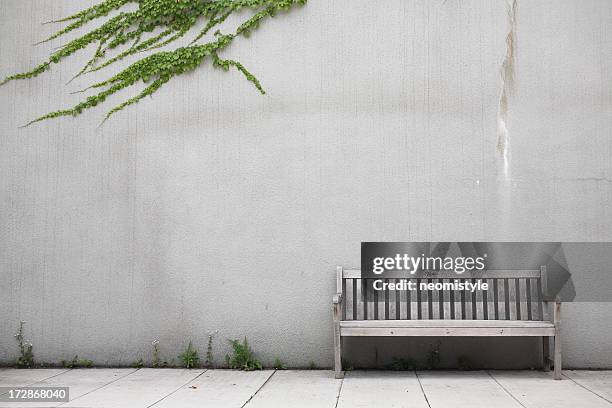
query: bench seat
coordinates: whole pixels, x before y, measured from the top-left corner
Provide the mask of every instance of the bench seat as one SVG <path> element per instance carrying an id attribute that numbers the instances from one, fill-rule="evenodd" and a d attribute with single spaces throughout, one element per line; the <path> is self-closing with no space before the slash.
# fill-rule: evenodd
<path id="1" fill-rule="evenodd" d="M 362 321 L 340 321 L 340 336 L 347 336 L 522 336 L 554 336 L 555 327 L 552 322 L 542 321 L 481 320 L 376 320 Z"/>

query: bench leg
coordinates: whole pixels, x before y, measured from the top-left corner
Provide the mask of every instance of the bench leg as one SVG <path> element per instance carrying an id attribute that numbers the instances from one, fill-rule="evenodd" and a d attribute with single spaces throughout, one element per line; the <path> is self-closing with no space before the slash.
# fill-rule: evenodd
<path id="1" fill-rule="evenodd" d="M 342 349 L 341 351 L 342 343 L 340 331 L 340 316 L 339 305 L 335 303 L 334 308 L 334 319 L 333 323 L 334 327 L 334 370 L 336 379 L 340 379 L 344 377 L 344 373 L 342 369 Z"/>
<path id="2" fill-rule="evenodd" d="M 555 302 L 554 317 L 555 330 L 554 343 L 554 380 L 561 380 L 562 376 L 562 366 L 561 349 L 560 326 L 561 309 L 561 305 L 560 301 Z"/>
<path id="3" fill-rule="evenodd" d="M 562 376 L 562 371 L 561 344 L 560 337 L 557 332 L 554 338 L 554 380 L 561 380 Z"/>
<path id="4" fill-rule="evenodd" d="M 546 373 L 550 371 L 550 338 L 547 336 L 543 336 L 542 339 L 543 362 L 543 369 Z"/>
<path id="5" fill-rule="evenodd" d="M 337 344 L 336 346 L 335 344 L 335 361 L 334 365 L 335 365 L 334 369 L 335 373 L 335 378 L 338 379 L 344 378 L 344 372 L 342 368 L 342 351 L 341 353 L 342 339 L 338 337 Z"/>

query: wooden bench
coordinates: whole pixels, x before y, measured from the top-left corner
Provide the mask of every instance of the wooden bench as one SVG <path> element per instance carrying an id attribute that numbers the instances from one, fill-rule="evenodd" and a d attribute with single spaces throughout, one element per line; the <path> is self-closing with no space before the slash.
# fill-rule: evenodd
<path id="1" fill-rule="evenodd" d="M 530 336 L 542 337 L 543 342 L 543 367 L 545 371 L 550 370 L 550 339 L 554 337 L 554 379 L 561 379 L 560 304 L 558 298 L 554 303 L 553 321 L 549 321 L 549 303 L 546 297 L 547 291 L 546 266 L 536 270 L 490 270 L 463 273 L 427 271 L 419 273 L 418 278 L 409 278 L 402 276 L 381 275 L 381 281 L 395 284 L 403 278 L 416 283 L 416 290 L 365 290 L 367 285 L 377 279 L 361 278 L 361 270 L 346 270 L 339 266 L 337 270 L 337 293 L 333 298 L 334 352 L 335 377 L 343 378 L 342 361 L 342 338 L 350 336 Z M 444 291 L 420 290 L 420 282 L 452 282 L 456 279 L 474 283 L 480 280 L 489 284 L 489 289 L 473 292 L 448 290 Z"/>

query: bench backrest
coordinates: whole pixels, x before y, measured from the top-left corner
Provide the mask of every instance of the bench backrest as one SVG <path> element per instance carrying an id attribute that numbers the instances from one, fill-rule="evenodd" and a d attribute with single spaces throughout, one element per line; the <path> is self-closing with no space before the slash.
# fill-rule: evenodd
<path id="1" fill-rule="evenodd" d="M 361 270 L 337 268 L 337 291 L 342 294 L 342 320 L 417 320 L 440 319 L 475 320 L 548 320 L 548 308 L 544 296 L 547 292 L 546 285 L 546 266 L 530 270 L 490 270 L 467 272 L 460 275 L 454 272 L 434 271 L 421 271 L 418 278 L 409 278 L 404 275 L 393 276 L 387 273 L 376 279 L 361 278 Z M 420 290 L 421 283 L 453 282 L 456 280 L 475 283 L 479 280 L 488 284 L 489 290 L 466 291 L 442 290 Z M 368 284 L 377 279 L 390 283 L 396 283 L 403 279 L 414 282 L 416 290 L 408 290 L 366 290 Z"/>

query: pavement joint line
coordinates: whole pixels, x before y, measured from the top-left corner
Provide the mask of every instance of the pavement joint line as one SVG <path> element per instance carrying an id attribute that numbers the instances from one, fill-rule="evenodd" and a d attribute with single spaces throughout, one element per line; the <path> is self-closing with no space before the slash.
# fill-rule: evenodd
<path id="1" fill-rule="evenodd" d="M 150 408 L 169 397 L 177 392 L 200 377 L 201 376 L 209 370 L 205 368 L 202 372 L 179 387 L 152 404 L 149 405 L 145 408 Z"/>
<path id="2" fill-rule="evenodd" d="M 240 408 L 244 408 L 258 393 L 268 382 L 274 375 L 277 371 L 276 368 L 271 374 L 253 394 L 247 400 Z"/>
<path id="3" fill-rule="evenodd" d="M 339 386 L 338 393 L 336 399 L 335 408 L 337 408 L 338 407 L 339 399 L 340 398 L 343 385 L 344 379 L 346 375 L 346 373 L 345 372 L 342 378 Z"/>
<path id="4" fill-rule="evenodd" d="M 425 391 L 418 374 L 417 370 L 414 371 L 414 372 L 418 382 L 421 390 L 426 402 L 428 407 L 431 408 L 431 405 Z"/>
<path id="5" fill-rule="evenodd" d="M 566 375 L 567 374 L 562 373 L 563 376 L 567 378 L 574 383 L 579 386 L 591 393 L 602 399 L 607 402 L 611 404 L 612 404 L 612 401 L 608 399 L 594 391 L 582 384 L 575 380 L 571 377 Z"/>
<path id="6" fill-rule="evenodd" d="M 31 383 L 26 384 L 24 387 L 30 387 L 37 384 L 52 378 L 59 376 L 68 372 L 72 370 L 70 369 L 63 369 L 65 370 L 59 373 L 45 378 Z M 8 393 L 8 390 L 7 392 L 1 393 L 0 392 L 0 396 Z"/>
<path id="7" fill-rule="evenodd" d="M 528 408 L 519 400 L 491 374 L 489 370 L 485 370 L 489 377 L 503 390 L 521 406 L 525 408 Z"/>
<path id="8" fill-rule="evenodd" d="M 141 369 L 135 369 L 130 372 L 115 379 L 98 387 L 79 396 L 69 401 L 60 403 L 60 404 L 55 407 L 57 407 L 61 406 L 85 396 L 106 387 L 107 386 L 136 372 L 140 370 Z"/>

